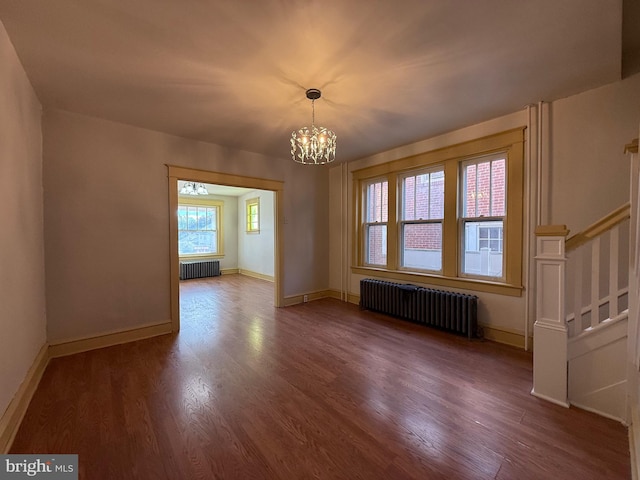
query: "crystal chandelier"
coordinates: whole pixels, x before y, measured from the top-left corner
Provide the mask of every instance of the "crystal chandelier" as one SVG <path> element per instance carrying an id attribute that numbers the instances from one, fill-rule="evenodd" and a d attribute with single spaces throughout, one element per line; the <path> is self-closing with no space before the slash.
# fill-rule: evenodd
<path id="1" fill-rule="evenodd" d="M 321 91 L 317 89 L 308 89 L 306 92 L 306 97 L 312 101 L 312 120 L 311 127 L 303 127 L 296 131 L 292 132 L 291 141 L 291 153 L 294 161 L 303 164 L 310 164 L 317 165 L 329 163 L 335 160 L 336 144 L 337 137 L 334 132 L 323 127 L 319 127 L 315 126 L 315 113 L 314 102 L 321 97 Z"/>
<path id="2" fill-rule="evenodd" d="M 195 196 L 200 195 L 208 195 L 209 193 L 207 189 L 204 184 L 200 183 L 192 182 L 186 182 L 182 188 L 181 188 L 179 193 L 185 195 L 191 195 Z"/>

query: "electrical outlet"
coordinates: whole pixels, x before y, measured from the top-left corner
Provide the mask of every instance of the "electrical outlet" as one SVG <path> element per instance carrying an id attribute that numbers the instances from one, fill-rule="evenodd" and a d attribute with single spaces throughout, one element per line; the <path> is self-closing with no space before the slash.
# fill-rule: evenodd
<path id="1" fill-rule="evenodd" d="M 308 302 L 308 295 L 304 295 L 303 297 L 303 301 L 304 303 Z"/>

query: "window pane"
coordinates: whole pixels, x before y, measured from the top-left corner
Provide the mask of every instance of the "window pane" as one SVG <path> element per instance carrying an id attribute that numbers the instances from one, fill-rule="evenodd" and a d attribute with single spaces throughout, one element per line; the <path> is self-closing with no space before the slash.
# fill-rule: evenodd
<path id="1" fill-rule="evenodd" d="M 430 206 L 429 219 L 440 219 L 444 218 L 444 171 L 432 172 L 430 178 Z"/>
<path id="2" fill-rule="evenodd" d="M 188 209 L 188 222 L 187 229 L 190 230 L 197 230 L 197 207 L 193 207 L 189 206 Z"/>
<path id="3" fill-rule="evenodd" d="M 403 227 L 403 246 L 402 255 L 404 267 L 410 267 L 420 269 L 440 271 L 442 268 L 442 224 L 438 223 L 436 224 L 405 224 Z"/>
<path id="4" fill-rule="evenodd" d="M 416 220 L 415 203 L 415 176 L 411 176 L 404 178 L 403 183 L 403 197 L 404 201 L 403 210 L 403 220 Z"/>
<path id="5" fill-rule="evenodd" d="M 506 162 L 505 159 L 500 159 L 492 162 L 492 182 L 491 189 L 492 193 L 491 216 L 505 216 L 506 175 L 505 166 Z"/>
<path id="6" fill-rule="evenodd" d="M 179 231 L 178 237 L 179 249 L 179 255 L 192 254 L 213 253 L 217 253 L 217 236 L 216 232 L 210 231 Z"/>
<path id="7" fill-rule="evenodd" d="M 366 241 L 367 239 L 366 258 L 366 263 L 377 265 L 386 265 L 387 255 L 386 256 L 387 246 L 387 225 L 369 225 L 367 228 Z"/>
<path id="8" fill-rule="evenodd" d="M 442 219 L 444 215 L 444 171 L 436 171 L 434 172 L 420 174 L 403 178 L 402 183 L 402 192 L 403 198 L 402 219 L 407 221 L 416 220 L 423 220 Z"/>
<path id="9" fill-rule="evenodd" d="M 464 172 L 464 194 L 463 217 L 476 217 L 476 164 L 472 164 L 465 167 Z"/>
<path id="10" fill-rule="evenodd" d="M 217 246 L 217 221 L 218 207 L 192 206 L 178 205 L 178 247 L 180 255 L 198 254 L 207 253 L 218 253 Z"/>
<path id="11" fill-rule="evenodd" d="M 506 201 L 506 160 L 502 158 L 495 160 L 488 160 L 466 165 L 463 170 L 464 177 L 463 182 L 464 187 L 463 216 L 467 218 L 486 216 L 504 216 Z"/>
<path id="12" fill-rule="evenodd" d="M 247 231 L 252 232 L 259 232 L 259 200 L 257 199 L 246 200 L 246 212 L 247 216 L 246 221 L 246 225 Z"/>
<path id="13" fill-rule="evenodd" d="M 429 174 L 423 174 L 415 177 L 416 178 L 415 195 L 415 215 L 417 219 L 429 219 Z"/>
<path id="14" fill-rule="evenodd" d="M 187 208 L 183 206 L 179 206 L 178 209 L 178 229 L 181 230 L 186 229 L 187 225 Z"/>
<path id="15" fill-rule="evenodd" d="M 490 175 L 491 173 L 490 162 L 482 162 L 477 165 L 476 180 L 476 217 L 481 216 L 490 216 L 490 197 L 491 193 L 490 189 L 491 181 Z"/>
<path id="16" fill-rule="evenodd" d="M 503 221 L 477 222 L 465 222 L 464 231 L 464 239 L 463 244 L 465 247 L 462 270 L 464 274 L 497 277 L 502 277 L 503 267 Z"/>
<path id="17" fill-rule="evenodd" d="M 387 181 L 371 183 L 367 188 L 367 205 L 366 220 L 368 223 L 379 222 L 387 222 L 388 218 L 388 183 Z"/>
<path id="18" fill-rule="evenodd" d="M 206 213 L 206 220 L 205 229 L 208 230 L 216 230 L 217 225 L 216 224 L 216 214 L 215 216 L 216 210 L 213 208 L 207 208 Z"/>

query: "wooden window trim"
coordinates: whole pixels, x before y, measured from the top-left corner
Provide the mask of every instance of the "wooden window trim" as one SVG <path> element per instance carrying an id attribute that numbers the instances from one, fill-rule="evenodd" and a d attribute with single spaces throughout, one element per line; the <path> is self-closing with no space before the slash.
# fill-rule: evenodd
<path id="1" fill-rule="evenodd" d="M 511 296 L 522 296 L 523 253 L 524 137 L 524 126 L 508 131 L 408 157 L 352 171 L 353 187 L 353 216 L 352 273 L 408 281 L 412 281 L 457 288 L 488 292 Z M 507 160 L 506 179 L 507 188 L 506 197 L 507 207 L 504 227 L 503 252 L 505 256 L 504 270 L 504 280 L 462 277 L 459 272 L 461 242 L 459 212 L 459 185 L 461 181 L 460 165 L 465 161 L 478 157 L 503 152 Z M 443 267 L 441 274 L 399 268 L 399 192 L 398 183 L 401 177 L 411 171 L 439 164 L 443 165 L 445 173 L 445 207 L 444 212 L 442 256 Z M 389 185 L 387 243 L 387 267 L 367 265 L 364 261 L 364 233 L 362 228 L 366 205 L 363 186 L 375 179 L 387 179 Z"/>
<path id="2" fill-rule="evenodd" d="M 245 225 L 246 229 L 246 233 L 252 234 L 256 234 L 260 233 L 260 197 L 248 199 L 245 202 L 245 214 L 246 220 Z M 257 206 L 257 228 L 252 228 L 252 223 L 250 220 L 250 208 L 253 204 Z"/>
<path id="3" fill-rule="evenodd" d="M 224 202 L 220 200 L 215 200 L 199 198 L 192 198 L 178 197 L 178 206 L 183 205 L 209 207 L 218 207 L 217 218 L 218 251 L 215 253 L 180 254 L 178 259 L 195 259 L 218 258 L 222 258 L 225 256 L 224 251 L 224 222 L 222 221 L 224 212 Z"/>

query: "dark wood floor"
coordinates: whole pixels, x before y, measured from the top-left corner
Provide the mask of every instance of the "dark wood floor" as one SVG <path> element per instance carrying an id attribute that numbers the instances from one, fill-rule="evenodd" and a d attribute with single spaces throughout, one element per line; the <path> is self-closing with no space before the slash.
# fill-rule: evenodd
<path id="1" fill-rule="evenodd" d="M 620 424 L 577 409 L 558 407 L 531 396 L 532 360 L 528 353 L 490 342 L 472 341 L 396 320 L 329 299 L 282 309 L 273 308 L 273 284 L 251 278 L 234 275 L 187 282 L 181 285 L 182 332 L 175 334 L 51 360 L 12 447 L 12 453 L 78 453 L 82 479 L 407 479 L 631 479 L 626 429 Z"/>

